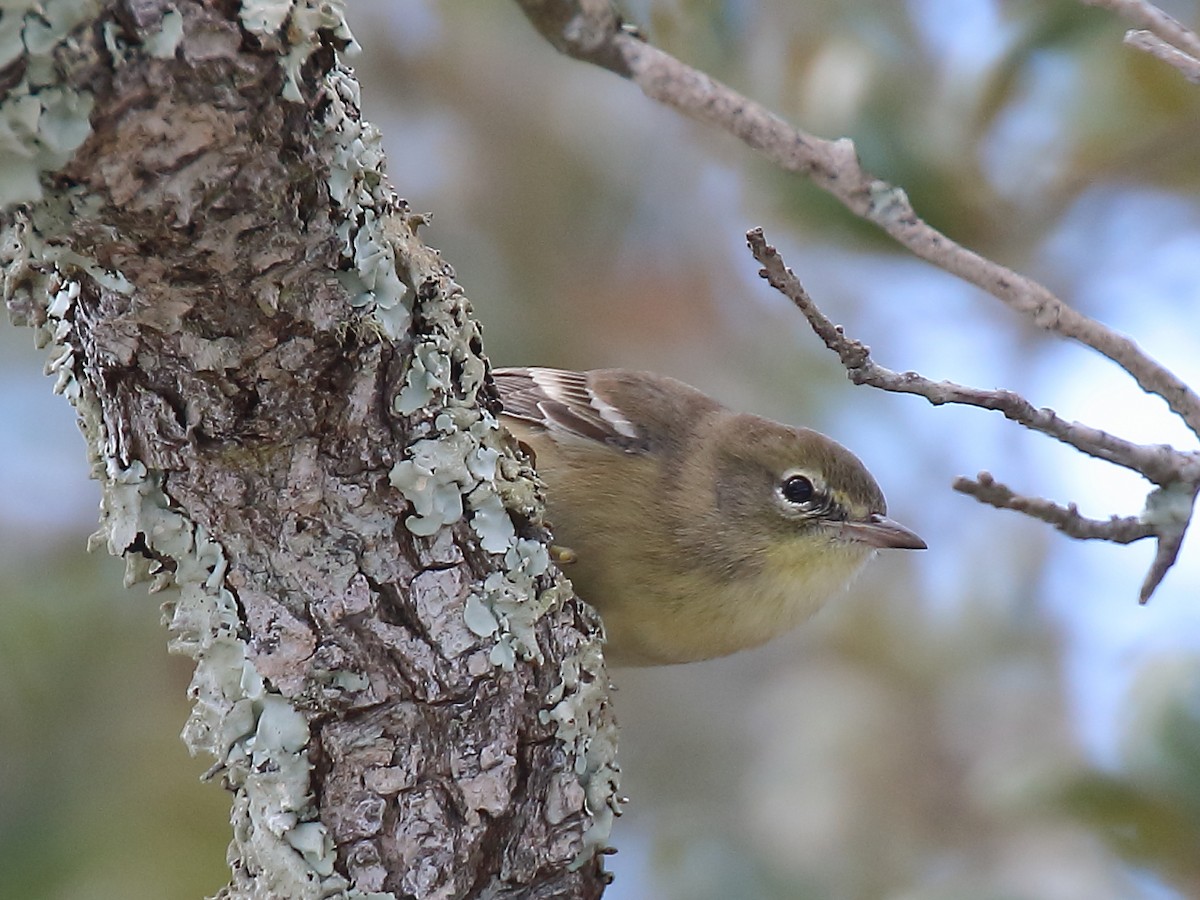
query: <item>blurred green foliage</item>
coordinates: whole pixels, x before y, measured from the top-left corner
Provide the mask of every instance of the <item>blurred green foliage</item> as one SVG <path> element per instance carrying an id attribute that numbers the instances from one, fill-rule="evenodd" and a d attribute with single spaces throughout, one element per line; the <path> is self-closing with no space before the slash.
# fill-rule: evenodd
<path id="1" fill-rule="evenodd" d="M 1171 881 L 1187 897 L 1200 896 L 1200 742 L 1200 657 L 1188 655 L 1163 660 L 1143 669 L 1131 697 L 1131 714 L 1126 733 L 1125 770 L 1119 773 L 1087 772 L 1068 782 L 1049 798 L 1100 834 L 1124 858 Z"/>
<path id="2" fill-rule="evenodd" d="M 227 796 L 215 785 L 201 785 L 199 777 L 209 762 L 190 759 L 177 736 L 186 718 L 190 662 L 167 656 L 157 603 L 140 591 L 125 593 L 121 587 L 123 564 L 105 556 L 84 554 L 81 536 L 38 551 L 4 555 L 0 573 L 0 761 L 0 898 L 85 898 L 89 900 L 189 897 L 211 894 L 227 879 L 223 858 L 228 839 Z"/>

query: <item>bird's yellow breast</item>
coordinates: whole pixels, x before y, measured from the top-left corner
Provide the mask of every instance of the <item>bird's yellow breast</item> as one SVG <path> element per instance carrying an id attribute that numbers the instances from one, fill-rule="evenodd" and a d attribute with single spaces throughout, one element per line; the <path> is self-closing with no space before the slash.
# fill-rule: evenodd
<path id="1" fill-rule="evenodd" d="M 816 546 L 783 548 L 771 551 L 758 572 L 715 584 L 707 572 L 678 573 L 655 584 L 633 584 L 611 570 L 596 576 L 594 569 L 582 573 L 576 586 L 580 596 L 599 608 L 608 636 L 607 658 L 615 665 L 655 665 L 688 662 L 726 655 L 762 644 L 802 623 L 849 584 L 871 553 L 852 545 L 815 540 Z"/>

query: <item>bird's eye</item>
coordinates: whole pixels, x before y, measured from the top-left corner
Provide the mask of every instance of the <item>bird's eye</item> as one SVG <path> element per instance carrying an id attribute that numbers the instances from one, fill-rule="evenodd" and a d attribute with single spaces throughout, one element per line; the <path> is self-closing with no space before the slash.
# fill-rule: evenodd
<path id="1" fill-rule="evenodd" d="M 780 487 L 783 498 L 790 503 L 797 505 L 802 505 L 811 501 L 816 493 L 813 483 L 808 477 L 801 475 L 791 475 L 784 479 Z"/>

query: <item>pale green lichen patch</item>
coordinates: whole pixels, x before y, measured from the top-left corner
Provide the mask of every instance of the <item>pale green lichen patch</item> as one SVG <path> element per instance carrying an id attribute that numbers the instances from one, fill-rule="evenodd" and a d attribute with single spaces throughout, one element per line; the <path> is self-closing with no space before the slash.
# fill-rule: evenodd
<path id="1" fill-rule="evenodd" d="M 145 49 L 154 57 L 168 59 L 174 57 L 175 51 L 183 37 L 183 16 L 176 10 L 169 10 L 163 15 L 158 32 L 148 37 L 144 42 Z"/>
<path id="2" fill-rule="evenodd" d="M 60 238 L 77 222 L 95 219 L 104 202 L 98 195 L 86 193 L 82 187 L 72 187 L 44 196 L 27 210 L 14 215 L 9 228 L 9 236 L 17 245 L 10 256 L 6 255 L 4 271 L 7 301 L 15 285 L 23 289 L 21 273 L 34 266 L 47 271 L 54 268 L 65 274 L 77 269 L 108 290 L 125 295 L 132 293 L 134 285 L 121 273 L 104 267 L 91 258 L 79 253 Z M 41 339 L 44 333 L 35 337 L 39 347 L 46 345 Z"/>
<path id="3" fill-rule="evenodd" d="M 23 59 L 22 80 L 7 88 L 0 103 L 0 206 L 42 198 L 41 173 L 62 167 L 90 134 L 89 118 L 95 101 L 90 93 L 78 91 L 59 83 L 54 55 L 76 29 L 95 16 L 100 6 L 93 0 L 45 0 L 41 2 L 9 0 L 0 16 L 0 67 Z"/>
<path id="4" fill-rule="evenodd" d="M 452 389 L 451 359 L 436 340 L 422 340 L 414 346 L 404 385 L 393 400 L 393 410 L 400 415 L 410 415 L 428 404 L 438 392 L 447 393 Z"/>
<path id="5" fill-rule="evenodd" d="M 40 157 L 39 162 L 44 168 L 57 168 L 70 159 L 75 150 L 82 144 L 90 132 L 89 117 L 94 105 L 94 96 L 67 89 L 56 89 L 50 88 L 39 92 L 37 98 L 42 106 L 37 131 L 41 149 L 50 155 Z"/>
<path id="6" fill-rule="evenodd" d="M 252 34 L 263 35 L 274 35 L 279 32 L 295 4 L 295 0 L 247 0 L 240 6 L 239 17 L 243 27 Z"/>
<path id="7" fill-rule="evenodd" d="M 417 441 L 407 448 L 409 458 L 394 465 L 388 479 L 414 507 L 414 514 L 405 518 L 405 525 L 412 533 L 424 536 L 432 535 L 439 529 L 460 520 L 464 512 L 464 494 L 471 492 L 495 471 L 496 451 L 479 445 L 476 436 L 468 432 L 452 432 L 442 437 Z"/>
<path id="8" fill-rule="evenodd" d="M 99 4 L 89 0 L 20 0 L 10 0 L 5 4 L 4 17 L 11 15 L 22 22 L 24 34 L 23 40 L 28 52 L 42 57 L 56 46 L 77 27 L 92 19 L 98 12 Z"/>
<path id="9" fill-rule="evenodd" d="M 285 74 L 283 97 L 292 102 L 301 102 L 303 98 L 299 85 L 302 68 L 312 54 L 322 47 L 321 30 L 344 42 L 348 54 L 360 50 L 344 17 L 345 4 L 340 0 L 243 0 L 238 16 L 244 29 L 284 51 L 280 61 Z"/>
<path id="10" fill-rule="evenodd" d="M 471 322 L 459 327 L 452 323 L 453 334 L 429 334 L 414 345 L 404 385 L 393 400 L 393 410 L 401 415 L 409 415 L 428 404 L 435 396 L 453 395 L 456 387 L 468 396 L 473 396 L 483 382 L 485 371 L 483 361 L 469 349 L 477 335 L 476 326 Z M 456 367 L 458 371 L 456 385 Z"/>
<path id="11" fill-rule="evenodd" d="M 23 5 L 18 3 L 9 4 L 0 15 L 0 68 L 7 66 L 25 52 L 25 48 L 23 36 L 24 22 L 24 17 L 21 13 L 34 7 L 34 2 L 28 2 Z"/>
<path id="12" fill-rule="evenodd" d="M 389 480 L 413 506 L 414 514 L 405 518 L 405 525 L 414 534 L 428 536 L 445 526 L 457 522 L 463 514 L 463 483 L 469 483 L 469 473 L 465 464 L 464 453 L 474 449 L 464 435 L 452 435 L 448 439 L 419 441 L 407 448 L 411 458 L 397 463 L 389 473 Z"/>
<path id="13" fill-rule="evenodd" d="M 122 63 L 126 61 L 128 47 L 122 35 L 122 29 L 119 23 L 113 20 L 106 20 L 102 27 L 102 33 L 106 49 L 116 63 Z"/>
<path id="14" fill-rule="evenodd" d="M 1195 496 L 1189 486 L 1183 483 L 1176 483 L 1163 488 L 1155 488 L 1148 496 L 1140 518 L 1145 523 L 1164 528 L 1178 528 L 1185 525 L 1190 521 L 1195 500 Z"/>
<path id="15" fill-rule="evenodd" d="M 467 626 L 473 633 L 480 637 L 489 637 L 496 633 L 501 625 L 491 610 L 480 598 L 477 594 L 470 594 L 465 602 L 464 619 Z"/>
<path id="16" fill-rule="evenodd" d="M 256 760 L 268 759 L 281 750 L 287 753 L 298 753 L 309 741 L 309 732 L 306 718 L 280 695 L 274 695 L 263 692 L 261 696 L 261 708 L 254 738 L 246 743 Z"/>
<path id="17" fill-rule="evenodd" d="M 541 713 L 542 721 L 555 724 L 557 738 L 573 749 L 576 773 L 583 788 L 582 803 L 592 822 L 583 836 L 583 847 L 573 863 L 577 867 L 585 864 L 598 849 L 606 846 L 615 816 L 620 815 L 620 803 L 617 797 L 620 770 L 616 760 L 616 732 L 608 706 L 605 670 L 598 643 L 590 642 L 582 646 L 578 654 L 560 663 L 560 682 L 547 698 L 547 709 Z M 576 795 L 567 792 L 560 801 L 560 806 L 573 801 Z M 567 812 L 559 808 L 555 814 L 562 816 Z"/>
<path id="18" fill-rule="evenodd" d="M 543 662 L 544 656 L 536 638 L 536 624 L 545 613 L 559 604 L 563 598 L 556 587 L 538 591 L 537 579 L 549 570 L 550 558 L 544 544 L 524 539 L 515 539 L 505 552 L 505 569 L 488 575 L 478 590 L 469 597 L 468 608 L 473 612 L 468 624 L 480 637 L 496 633 L 496 643 L 492 653 L 492 663 L 510 670 L 518 658 Z M 488 629 L 490 622 L 498 623 L 498 628 Z"/>
<path id="19" fill-rule="evenodd" d="M 384 159 L 379 130 L 358 115 L 359 86 L 350 73 L 336 68 L 326 75 L 324 92 L 328 103 L 324 125 L 329 141 L 329 174 L 327 180 L 331 200 L 341 217 L 336 229 L 341 243 L 341 254 L 348 267 L 339 273 L 339 280 L 350 295 L 352 306 L 371 311 L 383 334 L 394 341 L 405 334 L 411 318 L 406 287 L 398 276 L 396 247 L 381 217 L 394 203 L 382 176 Z"/>
<path id="20" fill-rule="evenodd" d="M 307 822 L 296 826 L 287 833 L 286 840 L 320 876 L 327 877 L 334 873 L 335 850 L 332 839 L 324 825 L 318 822 Z"/>
<path id="21" fill-rule="evenodd" d="M 498 494 L 492 489 L 474 491 L 467 497 L 472 511 L 471 526 L 478 536 L 480 545 L 488 553 L 505 553 L 514 543 L 516 539 L 515 530 L 508 512 Z"/>

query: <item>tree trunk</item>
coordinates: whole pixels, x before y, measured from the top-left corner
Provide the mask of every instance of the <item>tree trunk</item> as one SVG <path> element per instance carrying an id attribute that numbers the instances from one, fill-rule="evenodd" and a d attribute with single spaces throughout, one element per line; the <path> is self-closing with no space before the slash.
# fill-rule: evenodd
<path id="1" fill-rule="evenodd" d="M 599 859 L 615 803 L 615 738 L 594 615 L 577 601 L 551 564 L 530 466 L 499 427 L 477 325 L 450 268 L 415 235 L 420 223 L 384 180 L 378 134 L 359 117 L 357 83 L 338 57 L 353 42 L 333 4 L 248 5 L 127 0 L 121 3 L 44 3 L 2 15 L 0 30 L 21 36 L 3 56 L 1 113 L 11 134 L 0 164 L 4 296 L 14 320 L 36 327 L 61 391 L 76 405 L 104 499 L 99 541 L 127 560 L 127 583 L 148 580 L 165 595 L 173 647 L 197 659 L 185 742 L 216 757 L 214 769 L 234 796 L 229 897 L 395 896 L 424 898 L 598 897 L 605 881 Z"/>

